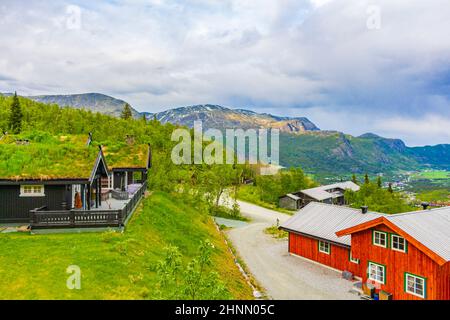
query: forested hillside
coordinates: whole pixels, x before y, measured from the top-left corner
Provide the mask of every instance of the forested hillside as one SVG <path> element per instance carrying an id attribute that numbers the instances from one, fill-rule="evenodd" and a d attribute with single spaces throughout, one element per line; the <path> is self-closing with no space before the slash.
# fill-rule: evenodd
<path id="1" fill-rule="evenodd" d="M 242 168 L 229 166 L 176 166 L 171 161 L 171 151 L 175 143 L 170 140 L 174 126 L 153 121 L 130 119 L 126 120 L 93 112 L 44 104 L 21 98 L 16 118 L 11 120 L 11 108 L 14 97 L 0 97 L 0 139 L 29 139 L 30 148 L 36 140 L 41 144 L 50 143 L 52 152 L 67 153 L 67 148 L 60 142 L 92 133 L 94 143 L 111 146 L 120 145 L 130 138 L 139 143 L 151 143 L 153 152 L 153 166 L 149 173 L 149 189 L 153 194 L 145 199 L 124 234 L 108 233 L 104 234 L 48 235 L 0 234 L 0 276 L 8 286 L 1 287 L 0 299 L 146 299 L 171 299 L 190 298 L 211 299 L 252 298 L 252 292 L 230 254 L 222 236 L 215 227 L 210 216 L 215 209 L 217 197 L 242 174 Z M 64 290 L 67 266 L 76 263 L 83 269 L 83 290 L 79 292 Z M 175 265 L 187 272 L 178 272 L 178 278 L 167 278 L 167 269 Z M 194 289 L 188 280 L 192 275 L 202 278 Z M 77 153 L 77 148 L 70 147 L 73 157 L 86 156 L 84 152 Z M 17 122 L 20 117 L 20 126 L 14 127 L 16 132 L 4 133 L 11 130 L 11 121 Z M 207 262 L 207 269 L 197 265 L 198 258 Z M 212 245 L 205 245 L 209 240 Z M 20 267 L 16 262 L 21 260 Z M 0 143 L 0 148 L 6 147 Z M 47 276 L 41 279 L 42 274 Z"/>

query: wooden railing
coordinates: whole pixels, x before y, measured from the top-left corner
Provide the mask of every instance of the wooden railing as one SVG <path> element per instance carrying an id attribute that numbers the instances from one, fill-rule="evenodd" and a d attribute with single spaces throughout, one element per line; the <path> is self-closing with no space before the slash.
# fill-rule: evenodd
<path id="1" fill-rule="evenodd" d="M 140 200 L 143 196 L 147 188 L 147 181 L 145 181 L 141 187 L 136 192 L 130 200 L 122 210 L 120 218 L 121 218 L 122 224 L 123 225 L 124 225 L 127 219 L 131 214 Z"/>
<path id="2" fill-rule="evenodd" d="M 103 227 L 119 227 L 124 225 L 127 219 L 132 213 L 138 203 L 145 193 L 147 186 L 147 182 L 145 182 L 126 204 L 124 208 L 115 210 L 77 210 L 53 211 L 47 211 L 45 207 L 38 208 L 30 211 L 30 224 L 32 229 L 45 228 L 54 228 Z"/>

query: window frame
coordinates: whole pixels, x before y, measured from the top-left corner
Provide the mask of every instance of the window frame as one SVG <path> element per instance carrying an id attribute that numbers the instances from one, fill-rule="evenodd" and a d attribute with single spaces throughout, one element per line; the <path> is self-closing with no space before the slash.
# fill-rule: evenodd
<path id="1" fill-rule="evenodd" d="M 427 287 L 427 278 L 420 276 L 407 272 L 405 272 L 404 275 L 404 289 L 407 294 L 410 294 L 421 298 L 426 299 Z M 408 277 L 413 277 L 411 278 L 422 280 L 423 282 L 423 295 L 417 294 L 419 293 L 409 291 L 408 288 Z M 414 287 L 416 287 L 416 283 L 414 283 Z"/>
<path id="2" fill-rule="evenodd" d="M 352 253 L 350 248 L 349 253 L 349 261 L 352 263 L 359 265 L 360 263 L 360 259 L 354 258 L 353 259 Z"/>
<path id="3" fill-rule="evenodd" d="M 367 271 L 368 275 L 368 279 L 377 283 L 384 284 L 386 284 L 386 276 L 387 278 L 386 266 L 382 264 L 371 261 L 368 261 L 368 267 Z M 371 276 L 371 265 L 375 265 L 374 266 L 383 268 L 383 281 L 381 281 L 377 279 L 373 279 Z"/>
<path id="4" fill-rule="evenodd" d="M 323 253 L 329 255 L 331 254 L 331 243 L 326 241 L 318 240 L 318 249 L 319 253 Z M 327 244 L 328 250 L 329 251 L 322 251 L 321 248 L 321 244 Z"/>
<path id="5" fill-rule="evenodd" d="M 392 250 L 399 252 L 406 253 L 407 251 L 407 240 L 403 237 L 397 234 L 391 234 L 391 238 L 390 240 L 391 246 L 390 246 Z M 394 248 L 394 237 L 396 237 L 400 239 L 403 239 L 404 243 L 404 249 L 402 250 L 403 249 Z"/>
<path id="6" fill-rule="evenodd" d="M 20 197 L 45 197 L 45 186 L 43 185 L 20 185 Z M 40 188 L 40 192 L 36 192 L 36 188 Z M 28 189 L 31 189 L 31 191 L 28 191 Z"/>
<path id="7" fill-rule="evenodd" d="M 388 248 L 388 243 L 389 239 L 388 234 L 387 232 L 377 230 L 373 230 L 372 233 L 372 244 L 379 247 L 384 248 Z M 376 233 L 380 234 L 384 234 L 385 238 L 385 245 L 379 244 L 375 242 L 376 238 Z"/>

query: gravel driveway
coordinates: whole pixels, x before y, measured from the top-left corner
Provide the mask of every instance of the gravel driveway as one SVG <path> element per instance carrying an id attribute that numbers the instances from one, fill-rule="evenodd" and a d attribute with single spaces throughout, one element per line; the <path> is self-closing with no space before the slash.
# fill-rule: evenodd
<path id="1" fill-rule="evenodd" d="M 253 220 L 245 226 L 232 229 L 227 232 L 230 239 L 241 257 L 245 262 L 249 270 L 258 281 L 266 290 L 267 295 L 274 299 L 298 300 L 309 299 L 317 300 L 324 299 L 359 299 L 357 295 L 349 293 L 352 283 L 341 278 L 339 273 L 301 258 L 289 255 L 287 251 L 287 240 L 277 240 L 263 232 L 265 228 L 275 225 L 277 220 L 281 223 L 287 220 L 290 216 L 247 203 L 239 201 L 242 214 Z"/>

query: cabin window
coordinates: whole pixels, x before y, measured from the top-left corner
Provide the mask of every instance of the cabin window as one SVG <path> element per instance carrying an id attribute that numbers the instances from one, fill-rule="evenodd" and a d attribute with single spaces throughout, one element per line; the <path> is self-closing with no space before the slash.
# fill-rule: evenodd
<path id="1" fill-rule="evenodd" d="M 407 246 L 405 238 L 402 237 L 398 235 L 393 234 L 391 237 L 391 248 L 396 251 L 405 252 L 406 252 L 407 249 L 406 248 Z"/>
<path id="2" fill-rule="evenodd" d="M 368 274 L 368 278 L 373 281 L 380 283 L 385 284 L 386 276 L 386 268 L 384 265 L 376 264 L 378 263 L 369 262 Z"/>
<path id="3" fill-rule="evenodd" d="M 20 196 L 23 197 L 41 197 L 45 196 L 44 187 L 44 185 L 22 185 L 20 188 Z"/>
<path id="4" fill-rule="evenodd" d="M 387 248 L 387 233 L 385 232 L 378 231 L 374 230 L 373 233 L 373 244 L 380 247 Z"/>
<path id="5" fill-rule="evenodd" d="M 329 242 L 319 241 L 319 252 L 327 254 L 330 254 L 331 250 L 331 246 Z"/>
<path id="6" fill-rule="evenodd" d="M 427 297 L 426 296 L 426 278 L 425 278 L 408 273 L 405 273 L 405 290 L 407 293 L 423 298 Z"/>
<path id="7" fill-rule="evenodd" d="M 349 258 L 350 262 L 357 264 L 361 263 L 360 262 L 360 260 L 355 258 L 353 258 L 351 250 L 349 250 Z"/>

